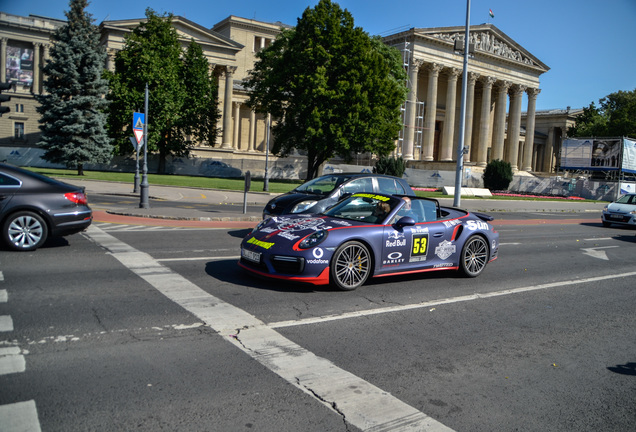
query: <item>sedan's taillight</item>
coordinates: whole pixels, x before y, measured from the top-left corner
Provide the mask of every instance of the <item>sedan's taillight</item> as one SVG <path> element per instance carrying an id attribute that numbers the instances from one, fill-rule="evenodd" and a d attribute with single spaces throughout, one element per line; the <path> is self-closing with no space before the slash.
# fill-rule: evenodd
<path id="1" fill-rule="evenodd" d="M 87 198 L 85 194 L 81 192 L 70 192 L 64 194 L 65 198 L 74 203 L 80 205 L 88 205 Z"/>

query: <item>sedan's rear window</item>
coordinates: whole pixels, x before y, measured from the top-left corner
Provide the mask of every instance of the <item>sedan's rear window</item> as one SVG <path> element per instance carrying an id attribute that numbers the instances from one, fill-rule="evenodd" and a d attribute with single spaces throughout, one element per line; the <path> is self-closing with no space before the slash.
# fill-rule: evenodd
<path id="1" fill-rule="evenodd" d="M 402 185 L 398 183 L 395 179 L 383 177 L 378 177 L 377 179 L 379 187 L 379 192 L 382 193 L 394 195 L 394 194 L 401 195 L 407 194 Z"/>
<path id="2" fill-rule="evenodd" d="M 18 187 L 22 184 L 21 183 L 17 178 L 0 173 L 0 187 Z"/>

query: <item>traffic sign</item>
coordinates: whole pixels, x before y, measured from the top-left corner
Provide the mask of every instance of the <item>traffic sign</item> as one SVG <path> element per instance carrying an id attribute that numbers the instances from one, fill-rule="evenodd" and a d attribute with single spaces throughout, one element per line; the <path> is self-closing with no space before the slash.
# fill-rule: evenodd
<path id="1" fill-rule="evenodd" d="M 133 132 L 138 144 L 142 141 L 144 133 L 145 114 L 143 113 L 133 112 Z"/>

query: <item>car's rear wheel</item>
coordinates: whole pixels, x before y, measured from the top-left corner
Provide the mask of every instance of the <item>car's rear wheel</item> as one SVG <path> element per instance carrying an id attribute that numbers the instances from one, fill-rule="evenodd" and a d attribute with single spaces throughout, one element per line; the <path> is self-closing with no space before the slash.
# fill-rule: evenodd
<path id="1" fill-rule="evenodd" d="M 476 235 L 469 238 L 464 245 L 462 249 L 461 256 L 460 269 L 463 274 L 468 277 L 476 277 L 485 269 L 489 256 L 489 249 L 487 241 L 483 237 Z"/>
<path id="2" fill-rule="evenodd" d="M 42 245 L 46 240 L 48 233 L 47 226 L 45 222 L 40 216 L 33 212 L 27 211 L 22 211 L 10 215 L 3 225 L 2 234 L 4 240 L 10 248 L 19 251 L 31 251 L 36 249 Z"/>
<path id="3" fill-rule="evenodd" d="M 343 244 L 337 249 L 332 258 L 330 270 L 332 284 L 342 290 L 353 290 L 364 284 L 371 272 L 371 256 L 369 250 L 363 243 L 356 241 L 350 241 Z"/>

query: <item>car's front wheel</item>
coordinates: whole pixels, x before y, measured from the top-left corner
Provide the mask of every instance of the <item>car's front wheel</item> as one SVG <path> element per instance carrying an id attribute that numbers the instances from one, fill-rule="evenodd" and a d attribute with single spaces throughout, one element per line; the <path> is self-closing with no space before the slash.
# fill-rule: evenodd
<path id="1" fill-rule="evenodd" d="M 47 226 L 45 222 L 40 216 L 33 212 L 27 211 L 22 211 L 10 215 L 3 225 L 2 232 L 3 239 L 10 248 L 19 251 L 31 251 L 36 249 L 42 245 L 46 240 L 48 233 Z"/>
<path id="2" fill-rule="evenodd" d="M 463 274 L 468 277 L 476 277 L 485 269 L 489 256 L 489 248 L 486 240 L 482 236 L 476 235 L 469 238 L 464 245 L 462 249 L 461 256 L 460 269 Z"/>
<path id="3" fill-rule="evenodd" d="M 356 241 L 350 241 L 343 244 L 337 249 L 332 258 L 330 270 L 332 284 L 342 290 L 353 290 L 364 284 L 371 272 L 371 266 L 372 260 L 369 250 L 363 243 Z"/>

